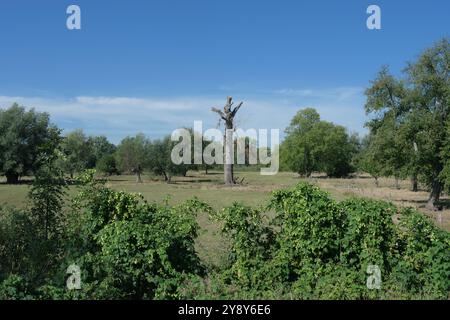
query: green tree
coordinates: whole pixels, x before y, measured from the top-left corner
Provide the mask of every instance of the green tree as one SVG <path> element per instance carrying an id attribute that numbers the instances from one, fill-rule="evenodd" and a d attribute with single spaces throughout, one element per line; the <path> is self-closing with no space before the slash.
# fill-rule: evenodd
<path id="1" fill-rule="evenodd" d="M 73 178 L 74 174 L 78 172 L 81 172 L 89 167 L 89 163 L 92 156 L 92 149 L 87 137 L 81 129 L 79 129 L 67 134 L 64 138 L 62 142 L 62 152 L 59 161 L 60 166 L 64 172 L 69 173 L 71 178 Z"/>
<path id="2" fill-rule="evenodd" d="M 375 138 L 371 133 L 362 139 L 361 148 L 360 152 L 355 156 L 356 165 L 359 170 L 369 174 L 375 179 L 375 184 L 378 188 L 379 182 L 378 180 L 381 175 L 382 177 L 383 167 L 378 160 L 378 156 L 376 148 L 374 148 L 378 145 L 371 141 Z"/>
<path id="3" fill-rule="evenodd" d="M 185 164 L 180 164 L 178 165 L 173 163 L 171 157 L 171 153 L 173 148 L 176 144 L 176 142 L 172 141 L 170 136 L 166 136 L 166 137 L 160 140 L 155 140 L 151 145 L 151 149 L 149 163 L 149 167 L 152 172 L 157 175 L 162 175 L 166 182 L 170 183 L 173 176 L 181 175 L 185 176 L 187 172 L 193 165 Z"/>
<path id="4" fill-rule="evenodd" d="M 141 176 L 145 168 L 149 167 L 150 155 L 150 148 L 151 144 L 150 140 L 146 138 L 144 134 L 139 134 L 134 137 L 127 137 L 123 139 L 117 149 L 116 153 L 120 169 L 124 172 L 133 172 L 136 176 L 136 181 L 139 183 L 143 182 Z"/>
<path id="5" fill-rule="evenodd" d="M 439 207 L 440 196 L 446 180 L 446 172 L 445 168 L 448 161 L 447 144 L 449 139 L 447 127 L 450 113 L 450 49 L 449 40 L 445 38 L 431 48 L 422 53 L 416 62 L 409 64 L 405 70 L 406 76 L 404 81 L 394 79 L 384 67 L 380 73 L 366 92 L 367 97 L 366 110 L 373 118 L 369 124 L 371 132 L 382 135 L 379 140 L 384 143 L 385 153 L 379 160 L 385 164 L 387 170 L 391 170 L 393 175 L 410 175 L 414 179 L 418 178 L 430 188 L 430 194 L 427 207 L 434 210 Z"/>
<path id="6" fill-rule="evenodd" d="M 117 167 L 117 162 L 115 156 L 112 154 L 106 154 L 98 160 L 96 168 L 101 172 L 102 172 L 110 176 L 114 174 L 119 174 L 119 171 Z"/>
<path id="7" fill-rule="evenodd" d="M 87 166 L 87 168 L 91 169 L 97 167 L 99 160 L 108 155 L 113 155 L 116 150 L 116 146 L 108 141 L 107 137 L 103 136 L 91 136 L 87 138 L 87 143 L 89 144 L 91 152 L 90 155 Z"/>
<path id="8" fill-rule="evenodd" d="M 7 177 L 7 183 L 17 184 L 20 177 L 25 175 L 32 174 L 37 170 L 39 164 L 37 160 L 43 146 L 50 144 L 55 148 L 59 141 L 59 131 L 55 126 L 50 123 L 48 114 L 44 113 L 39 113 L 32 109 L 27 111 L 16 103 L 7 110 L 0 110 L 0 172 Z"/>
<path id="9" fill-rule="evenodd" d="M 348 175 L 353 169 L 351 165 L 352 156 L 357 152 L 358 145 L 356 136 L 349 136 L 345 128 L 341 126 L 328 122 L 320 120 L 320 116 L 315 109 L 308 108 L 299 111 L 292 120 L 290 125 L 286 130 L 286 138 L 281 147 L 281 159 L 283 167 L 309 177 L 313 171 L 321 171 L 327 173 L 328 176 L 339 177 Z"/>

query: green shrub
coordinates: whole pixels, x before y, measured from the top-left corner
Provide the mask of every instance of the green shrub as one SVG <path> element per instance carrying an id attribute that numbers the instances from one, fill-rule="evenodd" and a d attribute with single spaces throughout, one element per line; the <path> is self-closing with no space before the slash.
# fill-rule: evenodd
<path id="1" fill-rule="evenodd" d="M 216 215 L 217 219 L 222 222 L 222 233 L 226 235 L 231 241 L 231 246 L 229 254 L 229 266 L 226 266 L 225 277 L 231 281 L 235 281 L 242 288 L 251 288 L 257 286 L 266 285 L 263 281 L 267 276 L 265 268 L 265 262 L 271 257 L 273 242 L 273 231 L 270 229 L 261 209 L 255 209 L 235 203 L 232 206 L 224 209 Z"/>
<path id="2" fill-rule="evenodd" d="M 329 195 L 318 188 L 306 183 L 301 183 L 291 190 L 282 190 L 274 192 L 270 203 L 270 208 L 274 209 L 276 213 L 274 225 L 278 231 L 276 235 L 277 251 L 274 257 L 275 270 L 279 270 L 280 281 L 296 281 L 301 275 L 301 271 L 304 265 L 316 264 L 320 265 L 337 262 L 339 258 L 340 248 L 340 240 L 343 236 L 345 224 L 345 215 L 342 209 L 331 199 Z"/>
<path id="3" fill-rule="evenodd" d="M 396 229 L 393 221 L 393 217 L 397 210 L 394 205 L 386 202 L 366 199 L 350 199 L 340 203 L 340 206 L 346 215 L 346 224 L 345 231 L 341 240 L 341 262 L 345 263 L 348 267 L 365 272 L 368 265 L 377 265 L 383 273 L 389 272 L 391 268 L 397 253 L 396 242 L 397 238 Z"/>
<path id="4" fill-rule="evenodd" d="M 199 227 L 196 220 L 197 211 L 210 211 L 208 206 L 195 199 L 174 207 L 147 203 L 140 195 L 111 190 L 91 180 L 80 194 L 74 207 L 82 213 L 82 228 L 73 227 L 75 234 L 71 235 L 77 247 L 71 250 L 72 255 L 68 260 L 75 261 L 82 269 L 85 295 L 90 298 L 125 299 L 177 298 L 176 291 L 187 275 L 202 275 L 203 268 L 195 251 L 195 242 Z"/>

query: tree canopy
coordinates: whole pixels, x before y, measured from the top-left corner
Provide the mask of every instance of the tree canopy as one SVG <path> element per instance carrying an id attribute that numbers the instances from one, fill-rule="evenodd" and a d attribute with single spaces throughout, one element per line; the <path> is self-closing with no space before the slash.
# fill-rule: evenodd
<path id="1" fill-rule="evenodd" d="M 373 118 L 367 124 L 373 137 L 371 149 L 382 151 L 380 155 L 373 159 L 382 165 L 385 175 L 393 175 L 397 177 L 403 177 L 407 175 L 419 178 L 430 190 L 428 205 L 429 209 L 436 209 L 439 205 L 440 194 L 448 183 L 448 173 L 449 153 L 448 155 L 450 100 L 450 50 L 449 40 L 445 38 L 429 49 L 425 50 L 415 62 L 409 63 L 404 72 L 404 78 L 396 79 L 390 74 L 388 68 L 384 67 L 366 92 L 367 97 L 366 112 Z"/>
<path id="2" fill-rule="evenodd" d="M 48 113 L 41 113 L 37 112 L 33 109 L 26 111 L 24 107 L 14 104 L 9 109 L 3 110 L 0 109 L 0 170 L 1 174 L 5 175 L 8 183 L 18 183 L 20 177 L 36 172 L 39 166 L 38 159 L 41 154 L 50 150 L 57 148 L 59 141 L 59 130 L 50 122 Z"/>
<path id="3" fill-rule="evenodd" d="M 358 141 L 356 136 L 349 136 L 345 128 L 335 124 L 321 120 L 319 115 L 315 109 L 311 108 L 299 110 L 292 120 L 290 125 L 286 130 L 286 138 L 281 147 L 281 158 L 282 164 L 285 168 L 306 176 L 310 176 L 315 171 L 325 172 L 328 176 L 337 177 L 345 176 L 353 171 L 351 163 L 352 157 L 357 152 Z"/>

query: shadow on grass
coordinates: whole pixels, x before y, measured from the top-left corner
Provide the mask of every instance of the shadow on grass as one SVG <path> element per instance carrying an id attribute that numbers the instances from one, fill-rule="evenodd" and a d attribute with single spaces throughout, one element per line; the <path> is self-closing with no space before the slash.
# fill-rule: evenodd
<path id="1" fill-rule="evenodd" d="M 22 181 L 22 179 L 17 182 L 18 183 L 13 184 L 9 184 L 5 181 L 1 181 L 0 184 L 1 185 L 17 186 L 18 185 L 30 185 L 32 184 L 34 180 L 32 179 L 23 179 Z"/>

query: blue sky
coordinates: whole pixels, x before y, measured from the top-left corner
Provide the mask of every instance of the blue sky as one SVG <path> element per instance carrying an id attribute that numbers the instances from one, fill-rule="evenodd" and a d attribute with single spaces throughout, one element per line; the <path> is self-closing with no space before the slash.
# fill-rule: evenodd
<path id="1" fill-rule="evenodd" d="M 179 127 L 192 126 L 194 120 L 204 120 L 204 127 L 215 127 L 218 121 L 209 108 L 222 106 L 229 94 L 244 104 L 237 123 L 243 128 L 285 128 L 296 111 L 304 107 L 315 107 L 324 119 L 347 126 L 350 131 L 364 133 L 364 90 L 383 64 L 388 64 L 397 76 L 408 61 L 413 60 L 422 50 L 450 33 L 450 2 L 446 0 L 412 1 L 318 0 L 313 1 L 213 0 L 104 0 L 34 0 L 0 1 L 0 108 L 8 107 L 13 101 L 50 113 L 53 121 L 66 130 L 82 127 L 88 134 L 105 134 L 115 143 L 125 136 L 143 132 L 152 138 L 158 138 Z M 66 8 L 71 4 L 80 5 L 82 12 L 82 30 L 70 31 L 66 28 Z M 371 4 L 380 5 L 382 12 L 382 30 L 367 30 L 366 25 L 366 9 Z"/>

